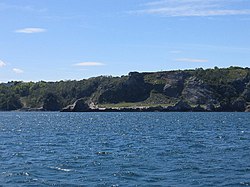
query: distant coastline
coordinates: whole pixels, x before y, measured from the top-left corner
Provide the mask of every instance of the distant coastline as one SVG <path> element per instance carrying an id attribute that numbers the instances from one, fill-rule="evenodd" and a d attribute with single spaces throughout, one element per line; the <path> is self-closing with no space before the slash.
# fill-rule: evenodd
<path id="1" fill-rule="evenodd" d="M 250 112 L 250 68 L 233 67 L 225 68 L 215 68 L 211 69 L 204 69 L 167 71 L 146 73 L 131 72 L 127 75 L 119 77 L 105 76 L 101 76 L 78 81 L 38 82 L 26 82 L 14 81 L 0 84 L 0 111 L 51 111 L 74 112 L 155 112 L 153 111 L 166 112 L 241 112 Z"/>

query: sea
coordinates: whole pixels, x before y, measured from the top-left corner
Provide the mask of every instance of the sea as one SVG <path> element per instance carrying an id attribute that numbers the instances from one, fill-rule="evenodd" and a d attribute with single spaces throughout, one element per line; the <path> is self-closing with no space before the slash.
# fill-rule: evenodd
<path id="1" fill-rule="evenodd" d="M 125 186 L 185 186 L 250 186 L 250 113 L 197 113 L 193 112 L 183 113 L 179 112 L 169 113 L 154 112 L 142 113 L 121 113 L 117 112 L 111 113 L 70 113 L 48 112 L 0 112 L 0 186 L 6 187 L 65 186 L 98 186 L 103 187 L 108 186 L 112 187 Z"/>

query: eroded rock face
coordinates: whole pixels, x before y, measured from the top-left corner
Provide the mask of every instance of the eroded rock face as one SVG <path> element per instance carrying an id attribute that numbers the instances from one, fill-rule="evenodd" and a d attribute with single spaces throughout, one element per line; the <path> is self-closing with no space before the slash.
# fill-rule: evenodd
<path id="1" fill-rule="evenodd" d="M 232 104 L 232 108 L 235 112 L 236 111 L 242 112 L 246 110 L 247 103 L 246 102 L 243 98 L 239 98 L 233 102 Z"/>
<path id="2" fill-rule="evenodd" d="M 183 88 L 183 82 L 178 80 L 170 80 L 172 81 L 168 81 L 164 87 L 163 91 L 166 96 L 178 98 L 176 97 L 180 96 L 181 92 Z"/>
<path id="3" fill-rule="evenodd" d="M 144 81 L 143 75 L 137 72 L 133 72 L 129 73 L 129 76 L 126 81 L 122 82 L 118 85 L 110 88 L 103 89 L 103 90 L 100 94 L 98 99 L 98 103 L 110 103 L 129 102 L 137 102 L 142 101 L 148 98 L 150 94 L 150 90 L 147 85 Z"/>
<path id="4" fill-rule="evenodd" d="M 171 106 L 167 107 L 167 110 L 170 111 L 192 111 L 192 107 L 186 102 L 182 100 L 181 100 L 178 102 L 173 106 Z"/>
<path id="5" fill-rule="evenodd" d="M 194 107 L 193 106 L 192 111 L 197 112 L 201 112 L 206 111 L 204 108 L 199 105 L 198 105 Z"/>
<path id="6" fill-rule="evenodd" d="M 86 102 L 85 99 L 79 99 L 75 101 L 74 104 L 66 106 L 66 107 L 62 109 L 62 112 L 86 112 L 91 111 L 90 107 L 89 106 Z"/>
<path id="7" fill-rule="evenodd" d="M 215 97 L 214 97 L 212 88 L 211 88 L 207 85 L 201 80 L 200 80 L 195 77 L 191 77 L 186 80 L 184 88 L 182 92 L 182 94 L 183 98 L 193 104 L 203 104 L 212 103 L 216 103 Z"/>
<path id="8" fill-rule="evenodd" d="M 246 86 L 246 87 L 243 92 L 242 95 L 246 100 L 246 101 L 250 102 L 250 80 L 249 82 Z"/>
<path id="9" fill-rule="evenodd" d="M 171 97 L 175 97 L 176 98 L 180 96 L 184 86 L 184 79 L 185 79 L 187 75 L 184 73 L 169 73 L 171 74 L 167 74 L 164 78 L 166 81 L 166 83 L 163 89 L 163 93 L 167 96 Z"/>
<path id="10" fill-rule="evenodd" d="M 245 110 L 245 112 L 250 112 L 250 105 L 248 105 Z"/>
<path id="11" fill-rule="evenodd" d="M 47 111 L 59 111 L 61 108 L 61 106 L 57 96 L 54 94 L 50 93 L 48 94 L 47 94 L 44 100 L 43 106 L 42 108 Z"/>
<path id="12" fill-rule="evenodd" d="M 212 103 L 208 103 L 205 107 L 204 109 L 206 109 L 204 110 L 210 112 L 215 111 L 215 107 Z"/>

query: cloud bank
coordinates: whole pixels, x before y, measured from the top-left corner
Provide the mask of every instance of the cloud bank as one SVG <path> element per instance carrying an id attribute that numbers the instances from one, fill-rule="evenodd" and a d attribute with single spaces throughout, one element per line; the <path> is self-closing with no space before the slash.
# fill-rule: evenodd
<path id="1" fill-rule="evenodd" d="M 14 32 L 19 33 L 23 33 L 28 34 L 39 33 L 46 32 L 46 29 L 40 28 L 22 28 L 24 29 L 19 29 Z"/>
<path id="2" fill-rule="evenodd" d="M 161 0 L 159 1 L 153 1 L 144 5 L 145 7 L 144 9 L 140 10 L 134 11 L 134 13 L 160 15 L 168 17 L 188 17 L 192 16 L 194 17 L 217 16 L 250 15 L 250 7 L 249 0 Z M 249 4 L 249 7 L 245 6 Z"/>

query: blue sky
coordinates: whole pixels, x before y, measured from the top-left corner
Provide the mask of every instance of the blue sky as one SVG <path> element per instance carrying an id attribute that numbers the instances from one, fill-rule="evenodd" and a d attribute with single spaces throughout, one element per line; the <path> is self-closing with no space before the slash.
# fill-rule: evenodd
<path id="1" fill-rule="evenodd" d="M 44 80 L 48 81 L 81 79 L 101 75 L 122 75 L 132 71 L 155 71 L 179 69 L 208 68 L 216 66 L 221 67 L 237 66 L 250 67 L 250 0 L 244 0 L 0 0 L 0 21 L 1 25 L 0 34 L 0 82 L 6 82 L 12 80 L 35 81 Z"/>

